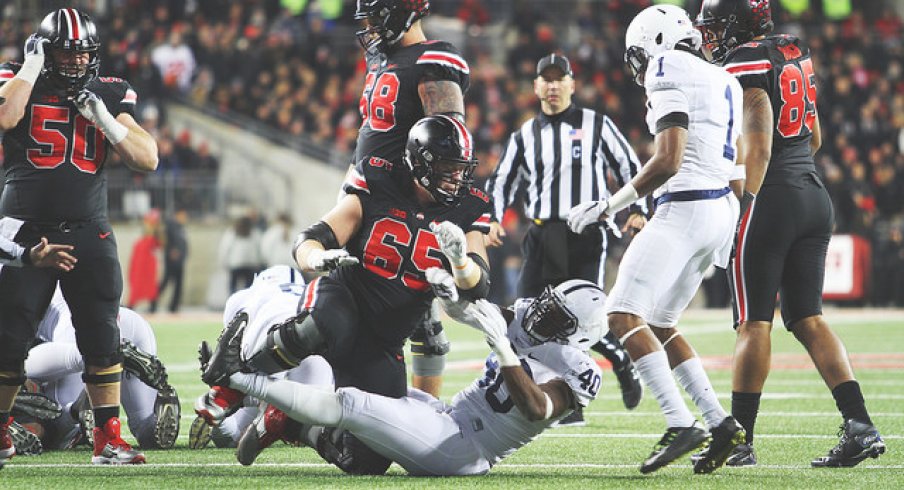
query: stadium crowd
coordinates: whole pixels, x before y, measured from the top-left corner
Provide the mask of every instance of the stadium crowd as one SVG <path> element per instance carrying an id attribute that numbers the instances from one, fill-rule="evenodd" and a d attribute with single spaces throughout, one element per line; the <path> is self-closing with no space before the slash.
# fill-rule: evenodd
<path id="1" fill-rule="evenodd" d="M 104 35 L 102 73 L 128 78 L 140 95 L 139 117 L 161 117 L 161 169 L 197 168 L 210 171 L 209 147 L 185 148 L 190 136 L 173 134 L 166 127 L 163 100 L 176 97 L 226 116 L 238 114 L 265 123 L 287 139 L 302 138 L 343 155 L 352 151 L 360 119 L 357 108 L 363 81 L 363 57 L 354 37 L 354 1 L 345 1 L 340 11 L 334 2 L 325 16 L 327 2 L 311 0 L 301 12 L 278 0 L 167 2 L 144 0 L 112 0 L 107 2 L 77 1 L 71 3 L 94 13 Z M 904 179 L 904 46 L 902 42 L 902 20 L 892 7 L 858 10 L 839 22 L 825 19 L 816 1 L 802 16 L 792 17 L 774 1 L 776 31 L 799 35 L 810 45 L 815 62 L 824 142 L 816 160 L 836 207 L 836 232 L 862 235 L 872 243 L 873 268 L 870 304 L 904 306 Z M 624 30 L 633 15 L 649 4 L 649 0 L 586 1 L 556 0 L 555 19 L 549 17 L 550 2 L 538 0 L 446 0 L 434 3 L 430 26 L 465 26 L 456 42 L 471 66 L 471 86 L 466 95 L 467 125 L 476 137 L 481 178 L 491 173 L 509 133 L 521 122 L 535 114 L 537 102 L 531 86 L 537 59 L 557 50 L 571 59 L 577 83 L 575 103 L 607 113 L 625 133 L 643 160 L 648 157 L 651 138 L 646 130 L 640 90 L 626 74 L 622 59 Z M 20 59 L 22 42 L 35 27 L 9 5 L 0 11 L 0 58 Z M 691 0 L 686 7 L 693 13 L 700 2 Z"/>

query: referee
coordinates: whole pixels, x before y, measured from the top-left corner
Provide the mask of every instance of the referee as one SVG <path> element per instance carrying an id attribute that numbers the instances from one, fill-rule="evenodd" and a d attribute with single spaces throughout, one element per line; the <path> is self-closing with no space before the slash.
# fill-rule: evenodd
<path id="1" fill-rule="evenodd" d="M 518 288 L 519 297 L 538 297 L 547 285 L 556 285 L 568 279 L 581 278 L 603 286 L 607 240 L 605 230 L 595 226 L 579 235 L 571 232 L 565 221 L 571 207 L 585 201 L 604 199 L 610 195 L 607 185 L 607 176 L 610 172 L 619 185 L 627 184 L 640 168 L 638 158 L 609 117 L 591 110 L 578 107 L 571 102 L 575 84 L 569 60 L 562 55 L 550 54 L 539 61 L 533 88 L 540 101 L 541 112 L 512 133 L 497 168 L 486 185 L 494 203 L 494 218 L 489 235 L 489 245 L 499 246 L 505 233 L 498 221 L 519 196 L 523 196 L 525 214 L 532 222 L 522 244 L 523 263 Z M 608 334 L 595 348 L 611 362 L 619 381 L 625 406 L 630 409 L 637 407 L 643 391 L 628 356 L 612 334 Z M 633 208 L 625 227 L 635 232 L 645 225 L 646 202 L 640 199 Z M 582 413 L 576 412 L 578 420 L 563 421 L 562 425 L 583 423 Z M 610 229 L 617 234 L 618 230 L 610 225 Z"/>

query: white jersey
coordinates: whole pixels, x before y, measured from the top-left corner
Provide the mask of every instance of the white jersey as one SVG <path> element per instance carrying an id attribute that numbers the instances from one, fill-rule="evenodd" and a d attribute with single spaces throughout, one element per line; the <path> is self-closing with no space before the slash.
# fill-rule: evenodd
<path id="1" fill-rule="evenodd" d="M 531 421 L 520 412 L 509 395 L 495 355 L 491 354 L 487 359 L 485 375 L 457 394 L 452 401 L 451 415 L 467 430 L 472 432 L 471 437 L 480 447 L 485 458 L 493 465 L 533 439 L 558 419 Z M 569 385 L 579 406 L 586 406 L 596 397 L 601 381 L 601 369 L 589 355 L 575 347 L 549 342 L 533 346 L 521 326 L 521 322 L 530 301 L 519 300 L 514 304 L 515 318 L 508 326 L 508 335 L 516 349 L 524 369 L 538 385 L 557 379 L 562 379 Z"/>
<path id="2" fill-rule="evenodd" d="M 657 197 L 663 193 L 692 190 L 713 190 L 727 187 L 734 170 L 737 154 L 736 140 L 741 133 L 743 114 L 743 91 L 737 80 L 723 69 L 685 51 L 670 50 L 656 56 L 650 60 L 645 74 L 644 83 L 648 100 L 648 111 L 646 119 L 650 132 L 655 135 L 657 123 L 664 116 L 677 112 L 687 114 L 689 119 L 688 138 L 680 171 L 653 193 Z"/>

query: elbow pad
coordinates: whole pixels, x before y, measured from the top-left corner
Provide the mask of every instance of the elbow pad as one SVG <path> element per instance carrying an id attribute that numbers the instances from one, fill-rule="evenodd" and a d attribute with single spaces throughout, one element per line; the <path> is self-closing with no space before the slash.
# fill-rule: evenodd
<path id="1" fill-rule="evenodd" d="M 463 289 L 459 288 L 459 292 L 462 298 L 469 301 L 473 301 L 477 299 L 486 298 L 489 292 L 490 285 L 489 274 L 489 266 L 480 255 L 470 251 L 467 255 L 469 256 L 480 269 L 480 278 L 478 282 L 473 288 L 467 289 Z"/>
<path id="2" fill-rule="evenodd" d="M 332 229 L 328 224 L 321 220 L 307 228 L 298 234 L 292 248 L 292 255 L 293 261 L 297 250 L 304 241 L 311 240 L 319 242 L 326 250 L 333 249 L 337 249 L 341 247 Z"/>

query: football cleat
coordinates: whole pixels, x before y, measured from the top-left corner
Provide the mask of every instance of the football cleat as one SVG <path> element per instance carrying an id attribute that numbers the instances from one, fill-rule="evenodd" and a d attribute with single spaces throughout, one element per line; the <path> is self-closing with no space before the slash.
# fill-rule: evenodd
<path id="1" fill-rule="evenodd" d="M 811 462 L 811 467 L 851 467 L 855 466 L 868 457 L 877 458 L 886 451 L 886 447 L 877 429 L 872 425 L 849 419 L 841 426 L 838 434 L 840 439 L 837 445 L 831 449 L 827 455 L 816 459 Z"/>
<path id="2" fill-rule="evenodd" d="M 156 417 L 156 421 L 154 435 L 154 440 L 158 448 L 165 449 L 173 448 L 178 437 L 180 427 L 181 407 L 178 396 L 174 388 L 169 386 L 163 390 L 158 392 L 155 402 L 154 410 Z"/>
<path id="3" fill-rule="evenodd" d="M 190 426 L 188 447 L 191 449 L 205 449 L 211 440 L 211 425 L 209 425 L 203 417 L 197 416 Z"/>
<path id="4" fill-rule="evenodd" d="M 247 466 L 251 465 L 262 451 L 278 440 L 283 440 L 293 445 L 299 442 L 287 437 L 287 430 L 293 421 L 284 412 L 269 404 L 263 404 L 259 413 L 252 423 L 245 430 L 238 442 L 236 453 L 237 460 L 243 465 Z"/>
<path id="5" fill-rule="evenodd" d="M 50 421 L 61 415 L 62 411 L 60 404 L 42 393 L 27 391 L 23 388 L 16 396 L 14 404 L 11 413 L 14 417 L 24 415 L 42 421 Z"/>
<path id="6" fill-rule="evenodd" d="M 583 407 L 579 406 L 570 413 L 570 414 L 555 422 L 551 427 L 582 427 L 587 425 L 586 421 L 583 414 Z"/>
<path id="7" fill-rule="evenodd" d="M 727 416 L 719 425 L 712 429 L 711 434 L 711 440 L 709 444 L 697 457 L 693 464 L 694 472 L 700 474 L 705 474 L 710 473 L 722 466 L 735 447 L 745 440 L 746 433 L 742 426 L 731 416 Z"/>
<path id="8" fill-rule="evenodd" d="M 203 346 L 201 358 L 202 364 L 207 364 L 203 367 L 202 380 L 210 386 L 228 386 L 230 375 L 242 370 L 241 351 L 241 345 L 245 327 L 249 320 L 248 314 L 241 310 L 226 326 L 222 331 L 218 339 L 216 349 L 209 357 L 208 361 L 204 363 Z"/>
<path id="9" fill-rule="evenodd" d="M 626 362 L 619 366 L 613 366 L 613 371 L 617 378 L 621 390 L 623 403 L 627 409 L 631 410 L 637 407 L 642 398 L 643 390 L 639 375 L 630 359 L 625 355 Z"/>
<path id="10" fill-rule="evenodd" d="M 7 421 L 0 426 L 0 469 L 2 469 L 16 453 L 16 449 L 13 443 L 10 433 L 10 427 L 13 423 L 13 418 L 9 417 Z"/>
<path id="11" fill-rule="evenodd" d="M 244 394 L 236 390 L 220 386 L 213 386 L 209 391 L 196 400 L 194 408 L 196 414 L 200 417 L 204 419 L 207 424 L 214 427 L 219 425 L 224 419 L 233 414 L 241 407 L 244 398 Z"/>
<path id="12" fill-rule="evenodd" d="M 726 460 L 725 465 L 733 467 L 754 466 L 757 464 L 756 454 L 752 443 L 744 443 L 736 445 Z"/>
<path id="13" fill-rule="evenodd" d="M 26 456 L 34 456 L 42 454 L 43 448 L 40 438 L 37 435 L 13 420 L 7 430 L 13 446 L 15 447 L 15 454 Z"/>
<path id="14" fill-rule="evenodd" d="M 141 350 L 128 340 L 123 340 L 121 344 L 123 356 L 123 369 L 139 378 L 145 384 L 159 391 L 164 390 L 168 385 L 168 376 L 165 368 L 161 361 L 155 356 Z"/>
<path id="15" fill-rule="evenodd" d="M 120 437 L 121 425 L 119 419 L 115 417 L 107 421 L 103 427 L 95 427 L 93 430 L 93 437 L 94 453 L 92 459 L 92 464 L 142 464 L 146 462 L 145 456 L 140 452 L 135 450 Z"/>
<path id="16" fill-rule="evenodd" d="M 678 458 L 699 447 L 706 442 L 708 435 L 707 431 L 696 421 L 691 426 L 682 428 L 668 428 L 667 430 L 650 455 L 641 465 L 640 470 L 644 474 L 652 472 L 669 464 Z"/>

